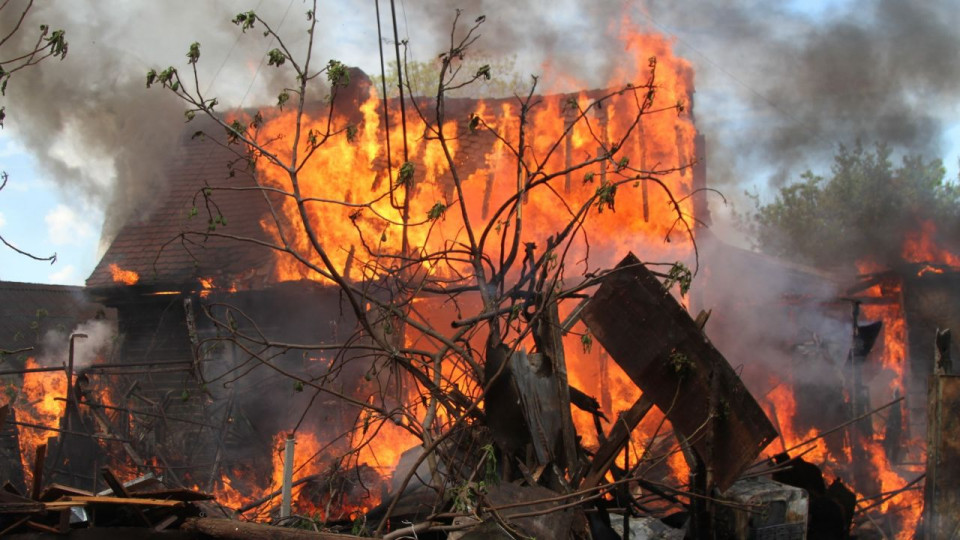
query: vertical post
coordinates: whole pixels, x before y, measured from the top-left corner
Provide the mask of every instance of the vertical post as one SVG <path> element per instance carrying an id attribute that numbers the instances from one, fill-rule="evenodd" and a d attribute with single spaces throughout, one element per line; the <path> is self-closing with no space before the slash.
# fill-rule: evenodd
<path id="1" fill-rule="evenodd" d="M 75 405 L 73 401 L 73 378 L 74 366 L 75 340 L 78 338 L 87 338 L 87 334 L 78 333 L 70 335 L 69 346 L 68 361 L 66 373 L 67 383 L 66 398 L 68 407 Z"/>
<path id="2" fill-rule="evenodd" d="M 629 481 L 624 486 L 627 493 L 627 498 L 625 502 L 623 528 L 624 526 L 624 531 L 623 540 L 630 540 L 631 536 L 630 523 L 630 518 L 631 510 L 630 503 L 632 499 L 632 494 L 630 490 L 630 484 Z M 628 432 L 625 446 L 624 467 L 625 474 L 628 478 L 631 474 L 630 455 L 631 438 Z"/>
<path id="3" fill-rule="evenodd" d="M 638 144 L 638 149 L 640 156 L 640 167 L 642 174 L 646 174 L 647 168 L 647 155 L 645 143 L 645 135 L 642 115 L 637 124 Z M 648 182 L 642 179 L 641 184 L 642 208 L 643 219 L 645 223 L 649 221 L 650 217 L 649 212 L 649 193 Z"/>
<path id="4" fill-rule="evenodd" d="M 918 538 L 928 539 L 953 538 L 960 527 L 960 492 L 956 488 L 960 479 L 960 419 L 960 377 L 952 371 L 953 367 L 950 358 L 950 330 L 938 330 L 936 336 L 934 371 L 929 380 L 928 392 L 927 463 L 924 490 L 924 504 L 922 522 L 922 531 Z"/>
<path id="5" fill-rule="evenodd" d="M 287 435 L 285 446 L 285 450 L 283 474 L 283 480 L 281 496 L 281 506 L 280 515 L 281 519 L 291 516 L 292 496 L 292 480 L 294 464 L 295 446 L 294 434 L 292 432 Z"/>

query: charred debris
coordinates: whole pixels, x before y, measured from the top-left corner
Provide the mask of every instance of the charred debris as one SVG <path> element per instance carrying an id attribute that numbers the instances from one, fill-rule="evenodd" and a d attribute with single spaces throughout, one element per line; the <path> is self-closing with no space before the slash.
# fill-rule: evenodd
<path id="1" fill-rule="evenodd" d="M 0 492 L 0 536 L 15 538 L 345 538 L 371 535 L 373 523 L 385 523 L 382 538 L 893 538 L 909 523 L 887 519 L 880 510 L 902 492 L 923 490 L 923 525 L 914 530 L 925 538 L 942 538 L 957 527 L 957 410 L 960 404 L 949 331 L 937 331 L 928 393 L 926 473 L 898 489 L 885 491 L 870 475 L 865 456 L 853 455 L 845 467 L 831 470 L 829 486 L 821 468 L 804 458 L 818 443 L 835 444 L 837 436 L 851 442 L 868 434 L 874 414 L 887 414 L 888 455 L 900 451 L 897 428 L 903 396 L 877 408 L 872 405 L 861 374 L 880 331 L 879 324 L 860 324 L 858 315 L 864 299 L 853 299 L 853 339 L 847 362 L 846 417 L 835 426 L 778 453 L 767 449 L 782 433 L 703 331 L 711 313 L 691 317 L 659 279 L 631 253 L 565 321 L 554 308 L 535 332 L 536 353 L 488 354 L 490 384 L 482 417 L 470 435 L 441 449 L 471 482 L 438 497 L 420 451 L 414 447 L 403 455 L 396 471 L 418 466 L 412 482 L 401 486 L 371 468 L 325 469 L 292 482 L 292 467 L 284 468 L 285 485 L 239 507 L 212 494 L 220 476 L 229 476 L 232 490 L 244 490 L 243 475 L 226 469 L 247 466 L 250 474 L 269 474 L 240 449 L 251 443 L 235 398 L 202 400 L 200 409 L 162 390 L 165 377 L 189 378 L 196 365 L 108 359 L 83 366 L 74 363 L 74 334 L 61 368 L 29 366 L 3 374 L 23 377 L 64 371 L 70 384 L 44 390 L 63 406 L 55 427 L 18 417 L 10 406 L 1 408 L 5 483 Z M 604 430 L 600 421 L 612 413 L 568 381 L 562 334 L 579 320 L 642 394 Z M 326 513 L 322 523 L 290 512 L 289 492 L 296 487 Z M 588 450 L 571 417 L 571 406 L 595 418 L 596 451 Z M 189 300 L 178 304 L 190 341 L 200 332 Z M 662 414 L 654 432 L 636 445 L 636 429 L 655 409 Z M 359 504 L 356 492 L 368 493 L 379 483 L 379 504 Z M 874 275 L 847 291 L 853 295 L 890 277 Z M 682 461 L 688 476 L 679 478 L 665 464 L 671 456 Z M 274 452 L 289 451 L 285 460 L 292 465 L 292 442 L 277 441 Z M 41 444 L 25 445 L 19 433 L 39 432 Z M 874 493 L 856 492 L 846 484 L 874 486 Z"/>

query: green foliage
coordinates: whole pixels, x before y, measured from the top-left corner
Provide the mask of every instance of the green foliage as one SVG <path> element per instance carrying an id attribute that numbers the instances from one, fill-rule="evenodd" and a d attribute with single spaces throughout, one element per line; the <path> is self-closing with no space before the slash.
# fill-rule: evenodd
<path id="1" fill-rule="evenodd" d="M 415 170 L 413 162 L 407 161 L 400 167 L 397 182 L 397 186 L 409 186 L 412 182 Z"/>
<path id="2" fill-rule="evenodd" d="M 675 285 L 679 285 L 681 297 L 685 295 L 691 287 L 693 275 L 691 270 L 684 264 L 678 261 L 679 262 L 674 263 L 669 272 L 664 285 L 668 290 Z"/>
<path id="3" fill-rule="evenodd" d="M 177 75 L 177 71 L 174 67 L 170 66 L 159 73 L 153 69 L 149 70 L 146 77 L 146 87 L 149 88 L 155 83 L 159 83 L 165 88 L 169 88 L 174 91 L 179 90 L 179 81 L 175 79 Z"/>
<path id="4" fill-rule="evenodd" d="M 345 87 L 349 85 L 350 81 L 349 71 L 346 65 L 336 60 L 331 59 L 328 63 L 326 70 L 326 76 L 332 87 Z"/>
<path id="5" fill-rule="evenodd" d="M 188 60 L 188 64 L 195 64 L 198 60 L 200 56 L 199 46 L 200 47 L 199 42 L 193 42 L 190 46 L 187 55 Z"/>
<path id="6" fill-rule="evenodd" d="M 596 193 L 597 203 L 596 201 L 597 212 L 602 213 L 606 207 L 607 208 L 614 212 L 615 199 L 617 188 L 616 184 L 608 182 L 603 182 L 597 189 Z"/>
<path id="7" fill-rule="evenodd" d="M 286 91 L 282 91 L 278 96 L 278 109 L 282 110 L 284 106 L 288 101 L 291 95 Z"/>
<path id="8" fill-rule="evenodd" d="M 60 58 L 61 60 L 64 59 L 68 51 L 68 44 L 65 39 L 65 34 L 64 30 L 60 29 L 55 31 L 54 31 L 45 39 L 46 43 L 45 47 L 49 47 L 51 56 Z M 44 32 L 48 31 L 46 25 L 42 25 L 40 29 Z"/>
<path id="9" fill-rule="evenodd" d="M 287 57 L 279 48 L 274 48 L 268 52 L 268 65 L 279 67 L 283 65 L 287 59 Z"/>
<path id="10" fill-rule="evenodd" d="M 470 74 L 478 79 L 478 83 L 450 91 L 445 94 L 451 97 L 500 97 L 523 93 L 528 89 L 525 80 L 515 68 L 516 56 L 500 58 L 477 56 L 470 56 L 456 61 L 453 69 L 459 67 L 462 73 L 453 84 L 467 81 Z M 406 93 L 413 96 L 435 95 L 438 86 L 441 67 L 441 61 L 409 61 L 404 64 L 403 75 Z M 389 62 L 386 75 L 387 90 L 391 98 L 399 96 L 397 62 Z M 378 90 L 382 87 L 384 78 L 376 75 L 373 79 Z"/>
<path id="11" fill-rule="evenodd" d="M 241 26 L 241 30 L 245 33 L 249 29 L 253 28 L 255 22 L 257 17 L 254 11 L 249 11 L 237 14 L 232 21 L 235 25 Z"/>
<path id="12" fill-rule="evenodd" d="M 747 218 L 747 225 L 753 229 L 756 244 L 765 252 L 822 267 L 849 265 L 867 257 L 881 262 L 899 260 L 905 232 L 917 230 L 921 221 L 931 220 L 942 230 L 953 230 L 960 220 L 960 191 L 956 183 L 945 181 L 945 170 L 940 160 L 927 160 L 921 155 L 906 155 L 897 167 L 891 160 L 892 151 L 886 144 L 876 144 L 871 152 L 858 142 L 851 150 L 841 145 L 834 159 L 830 178 L 825 178 L 808 171 L 802 175 L 800 181 L 780 188 L 773 202 L 761 204 L 755 195 L 755 212 Z"/>
<path id="13" fill-rule="evenodd" d="M 243 124 L 238 120 L 234 120 L 231 124 L 226 130 L 227 137 L 230 144 L 235 144 L 239 141 L 245 130 Z"/>
<path id="14" fill-rule="evenodd" d="M 582 348 L 584 353 L 588 354 L 592 351 L 593 341 L 592 335 L 588 332 L 584 332 L 586 333 L 582 334 L 580 339 Z"/>
<path id="15" fill-rule="evenodd" d="M 441 202 L 437 202 L 428 212 L 428 220 L 432 221 L 436 220 L 443 216 L 447 208 L 445 204 Z"/>
<path id="16" fill-rule="evenodd" d="M 693 371 L 695 367 L 694 363 L 684 354 L 678 351 L 674 350 L 669 354 L 668 365 L 670 368 L 681 380 L 687 378 Z"/>

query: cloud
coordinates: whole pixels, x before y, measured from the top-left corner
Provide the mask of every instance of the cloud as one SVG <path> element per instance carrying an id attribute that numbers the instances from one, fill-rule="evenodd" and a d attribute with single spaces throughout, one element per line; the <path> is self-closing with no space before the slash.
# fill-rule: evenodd
<path id="1" fill-rule="evenodd" d="M 5 217 L 4 217 L 2 212 L 0 212 L 0 228 L 2 228 L 6 223 Z"/>
<path id="2" fill-rule="evenodd" d="M 53 284 L 72 285 L 82 285 L 82 279 L 76 275 L 76 268 L 72 265 L 69 264 L 64 266 L 57 271 L 53 272 L 48 275 L 48 281 Z"/>
<path id="3" fill-rule="evenodd" d="M 47 225 L 49 239 L 55 244 L 60 245 L 69 245 L 76 244 L 94 234 L 94 230 L 91 224 L 85 221 L 70 208 L 60 203 L 56 208 L 47 214 L 44 219 Z"/>

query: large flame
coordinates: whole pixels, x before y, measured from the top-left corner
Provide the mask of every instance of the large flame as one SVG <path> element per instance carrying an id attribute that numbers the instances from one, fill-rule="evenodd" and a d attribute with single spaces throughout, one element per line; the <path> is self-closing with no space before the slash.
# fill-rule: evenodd
<path id="1" fill-rule="evenodd" d="M 632 167 L 643 176 L 655 170 L 662 185 L 643 179 L 621 186 L 614 205 L 590 208 L 582 233 L 576 235 L 564 258 L 583 266 L 611 265 L 628 250 L 643 254 L 646 260 L 673 261 L 690 258 L 692 249 L 678 211 L 691 227 L 694 220 L 692 199 L 695 127 L 688 111 L 693 94 L 691 65 L 673 54 L 670 41 L 661 36 L 643 34 L 631 28 L 622 35 L 629 58 L 604 86 L 612 90 L 561 94 L 548 88 L 525 117 L 523 147 L 525 173 L 519 175 L 516 152 L 522 111 L 516 99 L 479 101 L 448 115 L 440 126 L 431 115 L 434 105 L 430 100 L 420 100 L 428 122 L 407 111 L 406 142 L 396 101 L 390 101 L 389 134 L 381 100 L 374 91 L 352 111 L 344 104 L 334 110 L 331 131 L 336 133 L 314 149 L 311 142 L 327 132 L 326 114 L 307 114 L 301 119 L 302 149 L 313 154 L 298 172 L 296 190 L 305 201 L 301 206 L 288 196 L 279 203 L 278 219 L 264 215 L 260 224 L 279 243 L 286 241 L 299 257 L 322 269 L 326 266 L 312 244 L 320 244 L 335 271 L 355 281 L 376 279 L 401 264 L 399 256 L 405 253 L 424 259 L 420 264 L 425 273 L 460 274 L 465 268 L 462 258 L 437 256 L 467 243 L 467 220 L 478 235 L 488 224 L 492 235 L 483 248 L 493 261 L 500 256 L 499 230 L 508 216 L 501 211 L 529 175 L 557 174 L 589 159 L 595 162 L 552 179 L 549 189 L 542 187 L 522 196 L 523 241 L 547 249 L 547 239 L 562 229 L 585 202 Z M 375 436 L 366 438 L 357 461 L 385 473 L 395 468 L 402 451 L 421 442 L 402 427 L 380 419 Z M 649 446 L 651 436 L 671 433 L 660 413 L 651 413 L 634 436 L 634 461 L 648 449 L 645 459 L 668 463 L 678 481 L 686 483 L 686 467 L 675 447 L 658 455 Z M 279 141 L 268 148 L 282 159 L 290 160 L 290 137 L 298 131 L 295 111 L 269 112 L 258 132 L 258 141 Z M 629 407 L 640 392 L 611 361 L 603 376 L 604 409 L 610 419 Z M 596 354 L 580 353 L 576 345 L 566 347 L 570 381 L 589 393 L 601 394 L 595 371 Z M 274 267 L 276 280 L 327 280 L 294 256 L 278 255 Z M 257 179 L 265 186 L 295 192 L 289 173 L 262 158 L 257 161 Z M 442 366 L 442 381 L 469 393 L 470 380 L 455 363 Z M 423 419 L 427 400 L 413 399 L 430 393 L 410 384 L 408 414 Z M 592 420 L 576 411 L 576 422 L 587 446 L 598 444 Z M 648 89 L 629 89 L 645 85 L 655 67 L 651 106 L 637 125 L 638 104 L 647 97 Z M 443 315 L 434 312 L 425 316 L 434 328 L 450 328 Z M 623 138 L 614 161 L 597 158 Z M 454 187 L 453 174 L 462 181 L 462 201 Z M 414 167 L 412 177 L 404 176 L 405 159 Z M 443 410 L 436 410 L 438 426 L 446 421 Z M 409 217 L 405 239 L 403 226 L 405 210 Z"/>
<path id="2" fill-rule="evenodd" d="M 34 457 L 39 446 L 47 443 L 47 439 L 57 434 L 52 431 L 41 429 L 45 427 L 57 429 L 65 408 L 65 402 L 61 400 L 66 397 L 67 384 L 65 371 L 46 371 L 44 372 L 28 372 L 23 375 L 23 384 L 13 402 L 17 421 L 41 427 L 18 426 L 18 436 L 20 444 L 20 453 L 25 479 L 29 486 L 33 476 Z M 25 366 L 27 370 L 41 367 L 32 357 L 27 359 Z"/>
<path id="3" fill-rule="evenodd" d="M 443 145 L 433 131 L 440 128 L 431 116 L 431 101 L 424 100 L 428 123 L 409 113 L 406 125 L 408 157 L 414 172 L 409 180 L 402 172 L 403 131 L 397 110 L 390 113 L 391 166 L 388 170 L 382 102 L 372 89 L 369 98 L 358 105 L 359 113 L 350 113 L 346 104 L 334 111 L 332 131 L 338 132 L 319 145 L 297 175 L 299 193 L 309 200 L 299 207 L 291 197 L 283 201 L 279 225 L 268 215 L 261 222 L 278 242 L 285 237 L 295 252 L 322 268 L 303 223 L 307 220 L 336 270 L 355 280 L 379 276 L 378 269 L 399 264 L 390 258 L 403 250 L 403 197 L 409 197 L 408 252 L 423 256 L 448 250 L 453 242 L 465 242 L 465 224 L 452 183 L 451 159 L 463 184 L 463 205 L 472 226 L 477 229 L 494 219 L 493 213 L 518 190 L 517 164 L 513 149 L 519 148 L 520 111 L 515 99 L 481 102 L 442 123 Z M 551 190 L 541 188 L 523 199 L 524 240 L 544 245 L 547 237 L 557 232 L 617 168 L 673 170 L 659 177 L 672 190 L 677 205 L 654 184 L 642 189 L 642 181 L 618 194 L 616 211 L 593 212 L 585 226 L 604 264 L 629 249 L 677 254 L 663 248 L 665 237 L 686 232 L 676 221 L 677 208 L 693 223 L 690 165 L 695 161 L 694 146 L 695 129 L 689 115 L 671 108 L 692 101 L 692 74 L 689 64 L 673 55 L 669 41 L 659 36 L 631 34 L 624 37 L 632 58 L 606 86 L 615 90 L 646 83 L 655 56 L 656 73 L 653 104 L 636 127 L 637 104 L 647 91 L 627 91 L 604 100 L 570 128 L 578 107 L 585 110 L 600 94 L 547 95 L 527 114 L 523 161 L 529 171 L 555 172 L 602 155 L 601 143 L 609 146 L 630 132 L 614 162 L 595 164 L 553 180 Z M 270 114 L 258 133 L 258 141 L 281 141 L 269 149 L 289 161 L 289 137 L 296 132 L 296 113 L 290 110 Z M 256 169 L 260 183 L 293 192 L 288 172 L 260 158 Z M 277 280 L 323 279 L 292 257 L 278 257 Z M 301 120 L 305 151 L 327 130 L 325 114 L 307 115 Z M 472 113 L 498 135 L 495 139 L 481 127 L 477 134 L 463 128 Z M 586 253 L 586 243 L 578 241 L 570 260 Z M 499 242 L 491 241 L 484 247 L 493 256 L 499 249 Z M 427 219 L 441 207 L 447 210 L 440 219 Z M 685 255 L 689 247 L 681 247 L 678 254 Z"/>
<path id="4" fill-rule="evenodd" d="M 940 245 L 937 241 L 937 226 L 932 220 L 926 220 L 921 223 L 920 229 L 911 231 L 906 234 L 902 250 L 902 258 L 908 262 L 937 264 L 951 267 L 955 269 L 960 269 L 960 257 Z"/>

